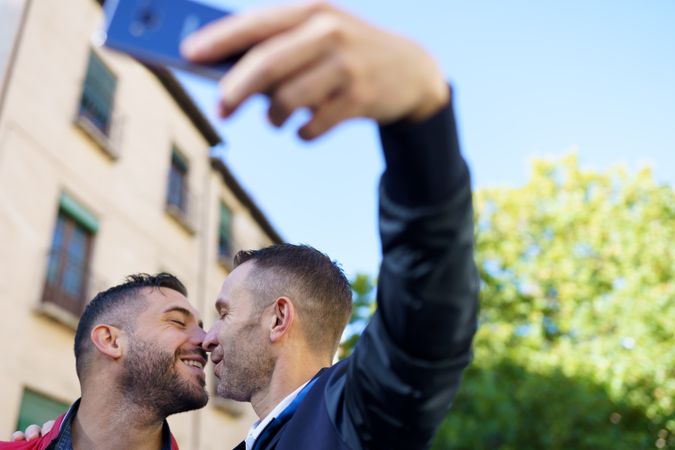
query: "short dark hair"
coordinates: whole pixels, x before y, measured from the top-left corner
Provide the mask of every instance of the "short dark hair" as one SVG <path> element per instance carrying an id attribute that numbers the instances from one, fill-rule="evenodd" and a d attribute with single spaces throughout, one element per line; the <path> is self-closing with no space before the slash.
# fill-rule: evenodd
<path id="1" fill-rule="evenodd" d="M 257 250 L 239 251 L 234 258 L 235 267 L 251 260 L 260 272 L 254 272 L 253 280 L 261 295 L 271 301 L 282 295 L 287 295 L 293 300 L 303 324 L 303 328 L 310 344 L 317 352 L 335 354 L 342 334 L 351 315 L 352 303 L 352 292 L 349 282 L 340 266 L 325 254 L 308 245 L 298 245 L 283 243 Z"/>
<path id="2" fill-rule="evenodd" d="M 144 297 L 139 295 L 141 290 L 145 288 L 168 288 L 187 296 L 187 289 L 179 279 L 171 274 L 163 272 L 156 275 L 151 275 L 143 273 L 130 275 L 126 277 L 123 283 L 110 288 L 97 294 L 86 307 L 79 321 L 75 337 L 74 348 L 77 375 L 82 382 L 84 373 L 86 356 L 92 347 L 89 337 L 94 326 L 103 319 L 113 325 L 132 332 L 135 327 L 135 318 L 148 307 Z"/>

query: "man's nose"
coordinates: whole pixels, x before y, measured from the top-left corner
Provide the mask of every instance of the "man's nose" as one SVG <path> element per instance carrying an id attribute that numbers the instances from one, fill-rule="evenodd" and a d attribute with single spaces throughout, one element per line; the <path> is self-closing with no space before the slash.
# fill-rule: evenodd
<path id="1" fill-rule="evenodd" d="M 190 342 L 196 345 L 201 347 L 203 343 L 206 336 L 206 332 L 200 327 L 194 326 L 190 331 L 189 329 Z"/>
<path id="2" fill-rule="evenodd" d="M 210 328 L 208 332 L 206 332 L 201 345 L 204 350 L 208 352 L 212 351 L 216 348 L 218 344 L 217 335 L 217 328 L 215 325 Z"/>

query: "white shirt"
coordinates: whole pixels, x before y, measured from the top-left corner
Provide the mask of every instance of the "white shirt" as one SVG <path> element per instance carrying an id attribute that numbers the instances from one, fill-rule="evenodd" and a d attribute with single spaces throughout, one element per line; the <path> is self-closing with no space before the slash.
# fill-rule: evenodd
<path id="1" fill-rule="evenodd" d="M 306 386 L 309 381 L 307 381 L 277 404 L 273 410 L 264 418 L 253 423 L 249 431 L 245 440 L 246 450 L 251 450 L 256 440 L 265 428 L 272 420 L 280 415 L 293 401 L 301 390 Z"/>

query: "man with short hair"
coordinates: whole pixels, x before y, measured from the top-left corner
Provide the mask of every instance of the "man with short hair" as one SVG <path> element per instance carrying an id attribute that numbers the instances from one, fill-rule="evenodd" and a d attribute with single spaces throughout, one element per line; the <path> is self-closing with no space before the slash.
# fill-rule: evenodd
<path id="1" fill-rule="evenodd" d="M 248 53 L 220 80 L 220 113 L 224 118 L 234 113 L 251 95 L 264 94 L 270 98 L 269 120 L 280 127 L 296 109 L 307 109 L 311 118 L 298 130 L 302 139 L 314 139 L 350 117 L 368 117 L 378 122 L 386 166 L 380 185 L 380 230 L 383 252 L 375 313 L 350 357 L 331 366 L 341 333 L 349 318 L 351 296 L 346 278 L 329 258 L 310 247 L 285 244 L 238 255 L 215 303 L 219 317 L 204 339 L 204 348 L 211 351 L 221 396 L 251 403 L 259 418 L 237 450 L 294 450 L 427 449 L 457 391 L 463 369 L 470 363 L 472 339 L 477 326 L 478 275 L 473 260 L 473 219 L 469 174 L 459 150 L 449 88 L 432 58 L 412 42 L 374 27 L 322 1 L 262 9 L 229 17 L 208 26 L 184 42 L 183 53 L 198 64 L 221 60 L 246 49 Z M 293 176 L 291 167 L 284 175 Z"/>
<path id="2" fill-rule="evenodd" d="M 81 396 L 63 416 L 59 417 L 51 430 L 39 439 L 0 444 L 0 449 L 113 449 L 166 450 L 178 448 L 165 419 L 170 415 L 203 407 L 208 401 L 204 372 L 207 356 L 201 345 L 205 334 L 197 310 L 187 301 L 187 288 L 175 277 L 164 272 L 155 276 L 141 274 L 129 276 L 125 282 L 100 293 L 88 304 L 79 322 L 75 338 L 76 369 L 81 388 Z"/>
<path id="3" fill-rule="evenodd" d="M 216 308 L 219 319 L 209 333 L 204 345 L 206 349 L 213 350 L 212 359 L 218 381 L 216 388 L 219 396 L 236 400 L 252 402 L 261 417 L 273 406 L 277 387 L 272 384 L 272 371 L 278 371 L 283 379 L 309 379 L 322 367 L 331 366 L 343 331 L 351 315 L 352 299 L 350 284 L 340 268 L 325 255 L 306 245 L 280 244 L 258 250 L 238 252 L 234 260 L 235 269 L 226 279 L 216 302 Z M 268 340 L 281 345 L 269 345 L 264 331 L 260 335 L 261 319 L 266 316 L 275 328 Z M 217 345 L 218 340 L 227 345 Z"/>

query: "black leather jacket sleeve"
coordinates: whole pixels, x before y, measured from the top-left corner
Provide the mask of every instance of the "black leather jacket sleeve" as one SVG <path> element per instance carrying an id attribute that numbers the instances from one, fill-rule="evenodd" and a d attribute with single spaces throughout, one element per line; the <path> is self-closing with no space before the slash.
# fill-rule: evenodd
<path id="1" fill-rule="evenodd" d="M 477 325 L 478 277 L 473 258 L 473 218 L 470 180 L 467 168 L 458 150 L 456 129 L 452 109 L 448 106 L 429 120 L 415 124 L 400 123 L 380 128 L 387 167 L 380 184 L 380 229 L 383 257 L 379 278 L 377 298 L 378 308 L 349 359 L 343 383 L 332 385 L 328 404 L 336 406 L 333 417 L 346 444 L 353 449 L 425 449 L 431 445 L 434 433 L 450 406 L 459 386 L 462 372 L 472 359 L 471 344 Z"/>

